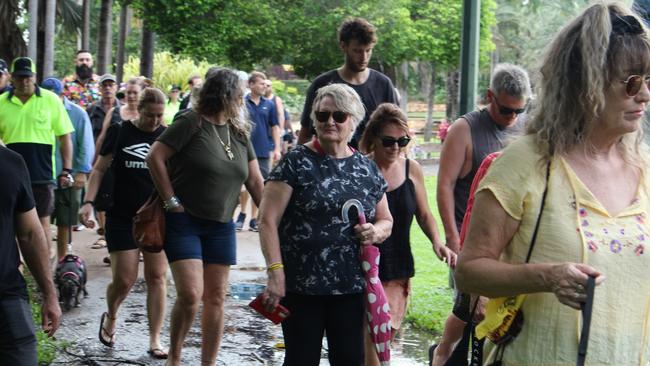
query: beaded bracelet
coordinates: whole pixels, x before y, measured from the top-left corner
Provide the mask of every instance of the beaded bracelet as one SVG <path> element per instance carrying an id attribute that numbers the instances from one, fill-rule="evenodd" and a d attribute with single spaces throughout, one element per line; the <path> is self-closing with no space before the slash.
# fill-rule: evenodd
<path id="1" fill-rule="evenodd" d="M 271 272 L 275 270 L 284 268 L 284 266 L 282 263 L 278 262 L 274 263 L 273 263 L 267 267 L 267 272 Z"/>

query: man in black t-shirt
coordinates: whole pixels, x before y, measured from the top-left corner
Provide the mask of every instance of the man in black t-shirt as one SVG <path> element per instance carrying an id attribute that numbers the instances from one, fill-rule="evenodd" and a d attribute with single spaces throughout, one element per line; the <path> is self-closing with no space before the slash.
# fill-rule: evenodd
<path id="1" fill-rule="evenodd" d="M 315 132 L 310 116 L 314 99 L 317 91 L 323 86 L 334 83 L 345 83 L 354 89 L 359 95 L 366 109 L 364 119 L 360 121 L 349 145 L 356 148 L 370 116 L 379 104 L 387 102 L 398 104 L 398 99 L 393 84 L 387 76 L 375 70 L 368 68 L 373 49 L 377 41 L 374 26 L 364 19 L 359 18 L 345 20 L 338 29 L 339 45 L 344 55 L 344 64 L 337 69 L 331 70 L 320 75 L 313 81 L 308 90 L 301 118 L 301 128 L 298 143 L 303 144 L 309 141 Z"/>
<path id="2" fill-rule="evenodd" d="M 14 366 L 37 364 L 37 354 L 35 332 L 25 281 L 19 269 L 20 259 L 16 239 L 28 267 L 41 290 L 43 301 L 41 313 L 43 330 L 51 337 L 59 326 L 61 313 L 49 267 L 49 251 L 44 232 L 37 215 L 28 172 L 24 161 L 20 155 L 4 147 L 0 147 L 0 171 L 5 173 L 0 182 L 0 358 L 2 364 L 10 364 Z"/>

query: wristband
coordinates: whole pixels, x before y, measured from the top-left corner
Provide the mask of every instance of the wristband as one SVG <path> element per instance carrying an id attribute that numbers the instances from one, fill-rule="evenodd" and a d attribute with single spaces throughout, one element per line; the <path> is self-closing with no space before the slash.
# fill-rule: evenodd
<path id="1" fill-rule="evenodd" d="M 163 205 L 164 209 L 168 211 L 175 208 L 180 207 L 181 204 L 179 199 L 175 196 L 173 196 L 168 199 L 168 200 L 163 201 Z"/>
<path id="2" fill-rule="evenodd" d="M 267 267 L 267 272 L 270 272 L 275 271 L 275 270 L 284 268 L 284 266 L 282 263 L 278 262 L 274 263 L 273 263 Z"/>
<path id="3" fill-rule="evenodd" d="M 94 207 L 94 201 L 88 200 L 84 201 L 83 201 L 82 205 L 89 204 Z"/>
<path id="4" fill-rule="evenodd" d="M 62 172 L 71 173 L 73 172 L 73 170 L 68 168 L 62 168 Z"/>

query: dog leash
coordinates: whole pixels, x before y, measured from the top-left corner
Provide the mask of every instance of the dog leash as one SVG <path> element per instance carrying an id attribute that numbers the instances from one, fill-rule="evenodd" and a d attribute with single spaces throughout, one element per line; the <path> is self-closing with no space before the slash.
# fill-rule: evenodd
<path id="1" fill-rule="evenodd" d="M 589 276 L 586 288 L 587 296 L 586 303 L 581 304 L 582 318 L 582 326 L 580 340 L 578 350 L 577 366 L 584 366 L 586 358 L 592 313 L 595 284 L 595 277 Z"/>

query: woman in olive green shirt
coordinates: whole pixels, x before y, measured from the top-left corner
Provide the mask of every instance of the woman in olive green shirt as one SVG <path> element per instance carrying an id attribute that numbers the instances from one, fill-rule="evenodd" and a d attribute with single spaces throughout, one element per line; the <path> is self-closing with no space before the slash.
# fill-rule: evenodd
<path id="1" fill-rule="evenodd" d="M 223 330 L 223 306 L 227 289 L 227 282 L 230 265 L 236 263 L 235 227 L 232 218 L 237 203 L 241 185 L 245 185 L 258 206 L 264 186 L 256 158 L 250 143 L 248 125 L 239 119 L 243 93 L 237 75 L 229 69 L 211 68 L 206 75 L 206 80 L 200 92 L 197 105 L 190 109 L 176 115 L 172 124 L 152 147 L 147 160 L 154 182 L 166 208 L 166 233 L 165 248 L 177 289 L 177 299 L 172 311 L 168 365 L 180 365 L 182 344 L 198 309 L 199 303 L 203 298 L 202 327 L 202 364 L 215 364 Z"/>

